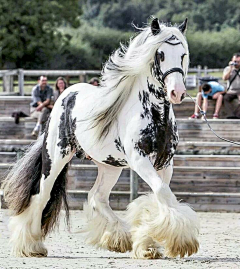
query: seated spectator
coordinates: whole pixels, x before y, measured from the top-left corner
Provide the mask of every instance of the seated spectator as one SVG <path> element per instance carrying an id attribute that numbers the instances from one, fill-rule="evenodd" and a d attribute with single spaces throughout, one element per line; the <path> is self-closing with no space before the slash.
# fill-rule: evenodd
<path id="1" fill-rule="evenodd" d="M 91 84 L 95 86 L 99 86 L 100 81 L 99 80 L 97 77 L 93 77 L 89 82 L 89 84 Z"/>
<path id="2" fill-rule="evenodd" d="M 48 107 L 48 108 L 52 109 L 54 105 L 54 104 L 63 91 L 68 87 L 66 80 L 62 77 L 58 77 L 55 83 L 55 87 L 53 95 L 53 100 Z"/>
<path id="3" fill-rule="evenodd" d="M 219 115 L 219 112 L 222 105 L 223 97 L 224 91 L 225 93 L 224 87 L 217 82 L 215 81 L 211 81 L 207 83 L 206 83 L 201 86 L 201 93 L 200 91 L 197 95 L 196 101 L 194 114 L 188 119 L 195 119 L 199 118 L 199 110 L 198 106 L 201 107 L 202 97 L 203 99 L 203 104 L 202 109 L 204 112 L 206 114 L 208 106 L 208 99 L 214 99 L 216 100 L 215 111 L 213 115 L 213 119 L 218 119 Z M 205 118 L 203 117 L 202 117 L 203 119 Z"/>
<path id="4" fill-rule="evenodd" d="M 32 92 L 32 101 L 30 105 L 30 116 L 37 119 L 37 122 L 35 127 L 32 132 L 32 136 L 33 136 L 37 137 L 39 133 L 41 130 L 43 122 L 47 120 L 46 119 L 47 115 L 49 115 L 49 111 L 52 109 L 47 107 L 50 105 L 50 104 L 53 93 L 53 89 L 47 84 L 47 77 L 45 76 L 40 76 L 37 85 L 33 87 Z"/>
<path id="5" fill-rule="evenodd" d="M 224 106 L 227 113 L 227 118 L 239 118 L 239 105 L 237 109 L 234 109 L 233 106 L 232 101 L 237 98 L 240 105 L 240 53 L 235 53 L 233 56 L 231 61 L 230 61 L 228 66 L 224 69 L 223 74 L 223 80 L 227 80 L 228 85 L 226 95 L 225 93 L 224 100 Z"/>

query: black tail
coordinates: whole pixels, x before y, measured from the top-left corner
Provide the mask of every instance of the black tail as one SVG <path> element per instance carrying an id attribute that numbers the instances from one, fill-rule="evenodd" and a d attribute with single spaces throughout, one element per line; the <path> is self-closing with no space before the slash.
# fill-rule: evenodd
<path id="1" fill-rule="evenodd" d="M 40 183 L 42 171 L 42 153 L 44 133 L 35 143 L 31 145 L 24 155 L 12 168 L 5 179 L 3 181 L 1 187 L 4 191 L 4 198 L 8 207 L 13 215 L 17 215 L 23 212 L 29 205 L 32 196 L 39 193 L 40 189 Z M 44 236 L 55 227 L 56 223 L 57 223 L 62 204 L 63 202 L 66 212 L 66 219 L 69 224 L 69 207 L 68 207 L 66 191 L 67 180 L 66 173 L 67 175 L 68 164 L 67 164 L 57 178 L 51 192 L 51 197 L 42 213 L 42 230 Z"/>
<path id="2" fill-rule="evenodd" d="M 42 160 L 42 156 L 43 134 L 35 143 L 30 146 L 22 158 L 16 162 L 16 164 L 12 167 L 10 171 L 2 183 L 2 187 L 4 191 L 4 198 L 6 202 L 8 207 L 11 211 L 13 215 L 17 215 L 24 211 L 29 205 L 30 201 L 32 195 L 39 193 L 39 189 L 41 174 Z"/>
<path id="3" fill-rule="evenodd" d="M 69 208 L 67 198 L 67 194 L 66 190 L 67 184 L 67 178 L 68 162 L 58 176 L 55 182 L 51 192 L 51 196 L 44 210 L 43 209 L 42 220 L 42 228 L 43 236 L 45 236 L 51 231 L 52 231 L 58 222 L 60 211 L 62 207 L 62 203 L 66 213 L 66 222 L 69 226 Z"/>

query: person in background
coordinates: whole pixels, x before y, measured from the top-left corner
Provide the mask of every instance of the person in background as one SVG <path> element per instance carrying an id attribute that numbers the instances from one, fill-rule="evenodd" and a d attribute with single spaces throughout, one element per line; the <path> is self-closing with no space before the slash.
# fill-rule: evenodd
<path id="1" fill-rule="evenodd" d="M 97 77 L 93 77 L 89 82 L 89 84 L 96 86 L 99 86 L 100 83 L 98 78 Z"/>
<path id="2" fill-rule="evenodd" d="M 48 114 L 49 110 L 48 106 L 50 105 L 52 94 L 53 96 L 53 90 L 47 83 L 47 77 L 45 76 L 40 76 L 38 80 L 38 84 L 32 88 L 32 101 L 30 104 L 30 116 L 37 119 L 37 123 L 32 132 L 32 136 L 37 137 L 39 133 L 41 130 L 43 121 L 42 118 L 47 117 L 44 115 Z"/>
<path id="3" fill-rule="evenodd" d="M 55 83 L 55 87 L 53 95 L 53 100 L 48 107 L 48 108 L 52 109 L 54 105 L 54 104 L 58 98 L 62 93 L 68 86 L 66 81 L 65 78 L 61 77 L 58 77 Z"/>
<path id="4" fill-rule="evenodd" d="M 235 53 L 233 56 L 231 61 L 230 61 L 228 66 L 224 68 L 223 75 L 223 80 L 227 80 L 227 91 L 224 97 L 224 106 L 226 110 L 227 114 L 227 118 L 239 118 L 239 115 L 237 115 L 237 110 L 233 108 L 232 102 L 234 99 L 238 99 L 240 105 L 240 53 Z"/>
<path id="5" fill-rule="evenodd" d="M 208 99 L 214 99 L 216 100 L 215 111 L 213 115 L 213 119 L 218 119 L 219 112 L 222 105 L 223 97 L 223 95 L 225 91 L 224 87 L 217 82 L 215 81 L 209 81 L 209 82 L 202 85 L 201 87 L 201 91 L 197 95 L 194 114 L 188 119 L 195 119 L 199 118 L 199 110 L 198 106 L 201 107 L 202 100 L 203 98 L 203 104 L 202 109 L 206 115 L 208 105 Z M 201 119 L 204 119 L 203 115 Z"/>

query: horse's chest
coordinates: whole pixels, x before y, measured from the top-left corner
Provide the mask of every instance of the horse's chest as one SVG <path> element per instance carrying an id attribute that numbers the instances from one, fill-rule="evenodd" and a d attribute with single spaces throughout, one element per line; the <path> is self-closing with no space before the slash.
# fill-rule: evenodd
<path id="1" fill-rule="evenodd" d="M 139 138 L 135 145 L 135 149 L 143 156 L 148 156 L 152 162 L 156 170 L 158 170 L 169 165 L 169 163 L 173 156 L 175 152 L 178 142 L 178 135 L 176 122 L 174 120 L 174 116 L 170 118 L 170 111 L 169 107 L 164 104 L 162 106 L 158 106 L 151 104 L 148 107 L 147 113 L 142 113 L 141 117 L 145 124 L 139 131 Z"/>
<path id="2" fill-rule="evenodd" d="M 168 165 L 174 154 L 178 143 L 178 138 L 177 127 L 176 123 L 170 120 L 164 126 L 160 122 L 156 123 L 152 122 L 147 125 L 144 129 L 140 130 L 140 137 L 136 144 L 135 143 L 135 148 L 139 151 L 140 155 L 146 156 L 151 156 L 151 160 L 153 161 L 154 167 L 158 170 L 164 167 L 168 166 Z"/>

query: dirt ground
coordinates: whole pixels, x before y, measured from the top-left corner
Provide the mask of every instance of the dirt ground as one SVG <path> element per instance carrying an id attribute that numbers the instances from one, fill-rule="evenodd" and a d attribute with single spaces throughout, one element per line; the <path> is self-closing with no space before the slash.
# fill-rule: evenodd
<path id="1" fill-rule="evenodd" d="M 62 268 L 60 269 L 75 268 L 94 269 L 107 268 L 111 269 L 116 268 L 172 268 L 183 269 L 187 268 L 191 269 L 206 268 L 240 268 L 240 214 L 234 213 L 198 213 L 201 221 L 200 240 L 200 249 L 198 253 L 190 257 L 181 259 L 171 259 L 165 258 L 157 260 L 136 260 L 129 258 L 129 253 L 120 254 L 103 250 L 98 250 L 93 247 L 85 245 L 83 235 L 75 232 L 83 227 L 86 223 L 82 211 L 71 211 L 71 232 L 68 231 L 62 217 L 59 231 L 52 234 L 46 239 L 45 244 L 49 253 L 47 258 L 16 258 L 10 256 L 10 247 L 8 243 L 9 237 L 9 233 L 7 229 L 7 223 L 8 219 L 6 210 L 0 210 L 0 268 L 25 268 L 33 269 L 38 268 Z M 116 212 L 119 216 L 123 216 L 124 212 Z"/>

